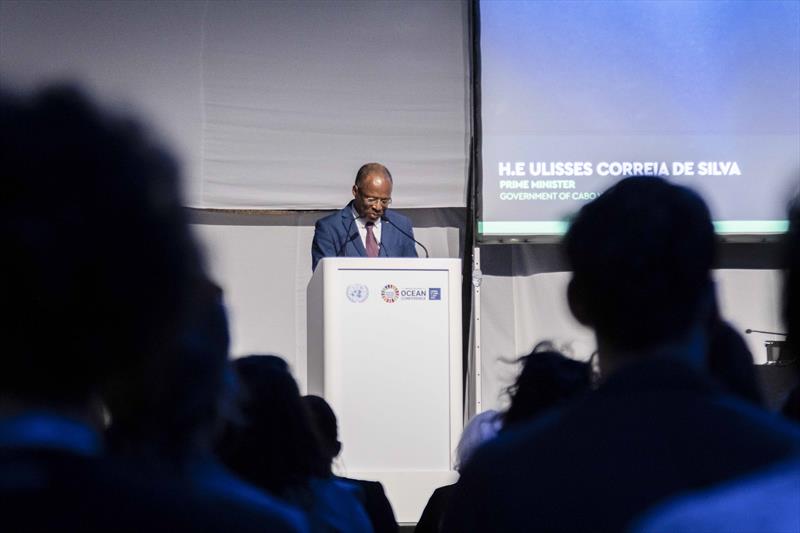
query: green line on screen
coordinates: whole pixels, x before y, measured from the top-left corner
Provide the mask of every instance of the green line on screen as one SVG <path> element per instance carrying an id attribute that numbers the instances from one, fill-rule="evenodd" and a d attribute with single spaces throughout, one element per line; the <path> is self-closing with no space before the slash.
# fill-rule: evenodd
<path id="1" fill-rule="evenodd" d="M 483 221 L 478 224 L 478 232 L 485 235 L 561 235 L 565 233 L 568 227 L 568 223 L 563 221 Z"/>
<path id="2" fill-rule="evenodd" d="M 751 221 L 715 221 L 714 226 L 717 233 L 728 234 L 768 233 L 782 233 L 788 230 L 788 220 L 753 220 Z"/>
<path id="3" fill-rule="evenodd" d="M 562 221 L 478 221 L 478 232 L 483 235 L 563 235 L 568 227 L 568 222 Z M 750 221 L 715 221 L 714 226 L 717 233 L 724 234 L 759 234 L 782 233 L 788 230 L 788 220 L 752 220 Z"/>

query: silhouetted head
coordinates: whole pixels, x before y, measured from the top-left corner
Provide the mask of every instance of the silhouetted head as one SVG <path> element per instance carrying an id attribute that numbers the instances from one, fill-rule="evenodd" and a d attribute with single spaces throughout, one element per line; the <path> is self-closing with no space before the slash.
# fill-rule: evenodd
<path id="1" fill-rule="evenodd" d="M 643 351 L 685 336 L 698 323 L 707 323 L 713 292 L 710 273 L 715 253 L 715 236 L 708 208 L 695 192 L 656 177 L 630 177 L 622 180 L 580 210 L 565 236 L 564 246 L 573 274 L 568 290 L 568 299 L 572 312 L 579 321 L 595 330 L 599 342 L 625 352 Z"/>
<path id="2" fill-rule="evenodd" d="M 303 401 L 309 412 L 322 447 L 323 453 L 332 461 L 339 455 L 342 445 L 338 438 L 337 420 L 334 412 L 328 403 L 321 397 L 314 395 L 308 395 L 303 397 Z"/>
<path id="3" fill-rule="evenodd" d="M 274 355 L 252 355 L 234 361 L 233 366 L 240 381 L 242 396 L 241 408 L 243 424 L 229 428 L 219 447 L 220 456 L 229 468 L 248 481 L 278 495 L 286 495 L 294 489 L 305 486 L 311 477 L 326 477 L 331 475 L 330 461 L 322 452 L 308 412 L 302 401 L 298 388 L 284 360 Z"/>
<path id="4" fill-rule="evenodd" d="M 795 357 L 800 357 L 800 194 L 794 198 L 789 210 L 789 229 L 784 238 L 783 248 L 784 276 L 783 307 L 783 317 L 787 333 L 787 347 Z M 800 423 L 800 385 L 797 385 L 782 408 L 782 412 L 788 418 Z M 800 372 L 800 361 L 795 361 L 795 368 Z"/>
<path id="5" fill-rule="evenodd" d="M 393 182 L 389 170 L 383 165 L 379 163 L 369 163 L 364 165 L 358 170 L 352 191 L 354 199 L 354 206 L 359 215 L 369 221 L 374 222 L 381 218 L 391 202 Z"/>
<path id="6" fill-rule="evenodd" d="M 788 335 L 787 341 L 793 353 L 800 357 L 800 194 L 794 198 L 789 210 L 789 228 L 784 240 L 784 267 L 783 316 Z"/>
<path id="7" fill-rule="evenodd" d="M 25 402 L 63 405 L 84 403 L 112 376 L 125 376 L 130 369 L 168 354 L 174 346 L 193 281 L 199 277 L 200 263 L 180 200 L 177 167 L 171 156 L 136 122 L 104 112 L 73 87 L 52 87 L 30 97 L 0 96 L 0 155 L 3 189 L 0 199 L 0 241 L 3 250 L 2 273 L 4 314 L 2 339 L 4 356 L 0 360 L 0 388 L 3 396 Z"/>
<path id="8" fill-rule="evenodd" d="M 562 405 L 590 390 L 592 378 L 591 364 L 570 359 L 558 352 L 550 350 L 540 351 L 535 350 L 531 353 L 521 358 L 522 369 L 514 384 L 507 389 L 511 400 L 509 408 L 503 415 L 503 430 L 533 419 L 548 409 Z"/>

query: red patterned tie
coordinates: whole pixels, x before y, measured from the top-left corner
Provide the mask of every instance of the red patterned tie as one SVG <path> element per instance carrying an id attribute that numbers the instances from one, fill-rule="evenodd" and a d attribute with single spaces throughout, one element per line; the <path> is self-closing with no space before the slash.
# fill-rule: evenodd
<path id="1" fill-rule="evenodd" d="M 366 251 L 368 257 L 377 257 L 379 254 L 379 246 L 374 233 L 374 222 L 367 222 L 366 225 L 367 234 L 366 239 Z"/>

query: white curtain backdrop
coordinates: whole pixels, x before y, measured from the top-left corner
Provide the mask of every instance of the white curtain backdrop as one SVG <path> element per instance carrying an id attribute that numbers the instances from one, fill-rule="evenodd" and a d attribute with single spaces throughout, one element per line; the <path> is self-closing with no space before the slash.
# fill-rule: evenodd
<path id="1" fill-rule="evenodd" d="M 5 83 L 25 87 L 56 79 L 74 80 L 111 103 L 131 108 L 154 124 L 184 163 L 189 205 L 197 207 L 276 209 L 340 209 L 359 165 L 372 160 L 385 163 L 396 178 L 395 206 L 405 208 L 465 206 L 469 108 L 466 1 L 252 1 L 29 1 L 1 0 L 0 5 L 0 72 Z"/>

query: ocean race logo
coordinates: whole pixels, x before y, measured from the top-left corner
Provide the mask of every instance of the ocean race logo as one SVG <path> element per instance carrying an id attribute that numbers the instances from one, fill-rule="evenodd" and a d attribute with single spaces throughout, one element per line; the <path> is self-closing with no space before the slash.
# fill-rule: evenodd
<path id="1" fill-rule="evenodd" d="M 386 303 L 394 303 L 399 300 L 408 301 L 424 301 L 428 300 L 430 301 L 441 300 L 441 288 L 433 288 L 411 287 L 398 288 L 395 284 L 389 283 L 381 291 L 381 296 Z"/>
<path id="2" fill-rule="evenodd" d="M 427 300 L 427 289 L 421 288 L 404 288 L 400 290 L 400 298 L 403 300 Z"/>

